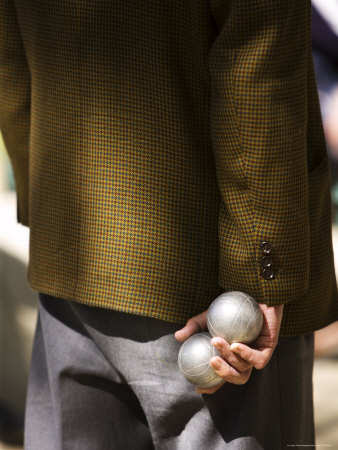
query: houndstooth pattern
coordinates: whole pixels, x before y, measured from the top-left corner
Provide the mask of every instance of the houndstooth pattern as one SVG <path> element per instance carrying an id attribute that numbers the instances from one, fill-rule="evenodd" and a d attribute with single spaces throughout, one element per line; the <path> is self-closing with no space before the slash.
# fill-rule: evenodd
<path id="1" fill-rule="evenodd" d="M 28 280 L 33 290 L 87 304 L 181 323 L 207 308 L 213 299 L 225 290 L 241 290 L 270 305 L 286 303 L 281 335 L 296 335 L 312 331 L 338 319 L 338 302 L 332 250 L 329 169 L 312 65 L 310 31 L 310 0 L 267 1 L 179 0 L 164 1 L 86 0 L 0 0 L 0 125 L 13 166 L 18 194 L 18 221 L 30 227 L 30 254 Z M 260 242 L 271 242 L 275 276 L 270 281 L 262 277 Z"/>

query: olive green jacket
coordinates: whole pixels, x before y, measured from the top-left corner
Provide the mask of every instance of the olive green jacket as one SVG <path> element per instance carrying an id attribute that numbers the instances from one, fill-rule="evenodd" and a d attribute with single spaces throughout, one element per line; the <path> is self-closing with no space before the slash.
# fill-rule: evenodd
<path id="1" fill-rule="evenodd" d="M 270 305 L 286 303 L 281 334 L 292 336 L 310 332 L 338 319 L 338 304 L 332 252 L 329 168 L 312 65 L 309 0 L 156 0 L 0 0 L 0 126 L 14 169 L 18 198 L 18 221 L 30 227 L 30 259 L 27 278 L 33 290 L 87 304 L 180 323 L 207 308 L 211 301 L 224 290 L 241 290 Z"/>

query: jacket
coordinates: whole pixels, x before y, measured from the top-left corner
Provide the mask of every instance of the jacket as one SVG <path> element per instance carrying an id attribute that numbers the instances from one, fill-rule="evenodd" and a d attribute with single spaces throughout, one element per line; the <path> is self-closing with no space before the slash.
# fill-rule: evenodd
<path id="1" fill-rule="evenodd" d="M 27 276 L 31 289 L 90 305 L 181 323 L 207 308 L 213 299 L 223 291 L 240 290 L 271 306 L 285 303 L 281 335 L 294 336 L 311 332 L 338 319 L 338 306 L 331 237 L 331 216 L 329 167 L 321 120 L 311 54 L 311 6 L 308 0 L 269 1 L 265 0 L 172 0 L 168 1 L 134 0 L 0 0 L 0 126 L 13 167 L 17 187 L 18 221 L 30 228 L 30 256 Z"/>

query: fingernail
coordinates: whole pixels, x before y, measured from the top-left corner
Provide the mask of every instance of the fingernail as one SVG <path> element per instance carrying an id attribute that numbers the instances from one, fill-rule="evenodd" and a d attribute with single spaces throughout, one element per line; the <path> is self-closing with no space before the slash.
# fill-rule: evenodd
<path id="1" fill-rule="evenodd" d="M 220 344 L 220 340 L 216 338 L 212 338 L 211 341 L 212 344 L 215 345 L 219 345 Z"/>
<path id="2" fill-rule="evenodd" d="M 231 350 L 240 350 L 240 346 L 236 343 L 232 344 L 231 345 Z"/>
<path id="3" fill-rule="evenodd" d="M 181 340 L 182 336 L 182 332 L 183 331 L 179 330 L 175 332 L 174 335 L 175 339 L 180 340 Z"/>
<path id="4" fill-rule="evenodd" d="M 220 369 L 220 368 L 222 364 L 220 360 L 218 359 L 214 360 L 213 359 L 212 364 L 213 368 L 217 370 Z"/>

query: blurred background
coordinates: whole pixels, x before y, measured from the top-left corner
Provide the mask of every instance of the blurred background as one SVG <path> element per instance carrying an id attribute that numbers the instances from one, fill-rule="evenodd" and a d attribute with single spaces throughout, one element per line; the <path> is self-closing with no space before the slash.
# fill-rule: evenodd
<path id="1" fill-rule="evenodd" d="M 37 314 L 38 295 L 31 291 L 26 282 L 26 271 L 28 259 L 28 250 L 29 230 L 16 222 L 16 202 L 15 185 L 10 164 L 0 135 L 0 450 L 9 449 L 22 449 L 23 422 L 27 381 L 32 344 Z M 313 23 L 312 27 L 313 43 L 313 53 L 324 127 L 331 164 L 333 223 L 332 228 L 337 277 L 338 280 L 338 0 L 313 0 Z M 314 391 L 317 446 L 338 447 L 338 321 L 316 333 L 315 341 L 316 355 L 314 373 Z"/>

